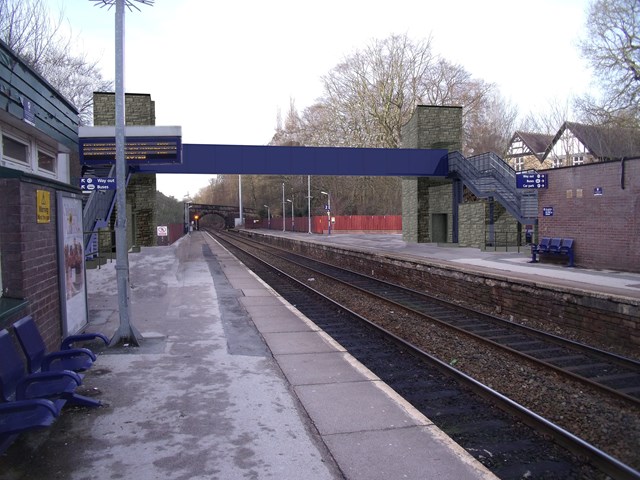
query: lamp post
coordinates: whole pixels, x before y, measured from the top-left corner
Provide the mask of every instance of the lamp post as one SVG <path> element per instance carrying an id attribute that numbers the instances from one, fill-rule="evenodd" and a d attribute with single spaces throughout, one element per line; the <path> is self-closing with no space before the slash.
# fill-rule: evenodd
<path id="1" fill-rule="evenodd" d="M 328 228 L 328 235 L 332 234 L 331 233 L 331 202 L 330 193 L 328 192 L 322 191 L 319 193 L 326 195 L 327 195 L 328 199 L 327 208 Z"/>
<path id="2" fill-rule="evenodd" d="M 270 215 L 270 207 L 267 205 L 262 205 L 267 208 L 268 216 L 268 229 L 270 229 L 271 216 Z"/>
<path id="3" fill-rule="evenodd" d="M 190 219 L 190 212 L 191 206 L 190 202 L 186 202 L 185 204 L 184 202 L 184 233 L 187 234 L 189 233 Z"/>
<path id="4" fill-rule="evenodd" d="M 286 230 L 286 222 L 285 201 L 285 184 L 283 181 L 282 186 L 282 212 L 283 220 L 282 231 L 285 232 Z"/>
<path id="5" fill-rule="evenodd" d="M 244 225 L 243 213 L 242 194 L 242 175 L 238 175 L 238 183 L 239 189 L 238 187 L 239 203 L 239 221 L 240 225 L 237 227 L 242 228 Z"/>
<path id="6" fill-rule="evenodd" d="M 286 201 L 290 203 L 291 203 L 291 210 L 292 228 L 292 232 L 295 231 L 295 226 L 294 209 L 294 205 L 292 200 L 288 199 Z"/>
<path id="7" fill-rule="evenodd" d="M 308 201 L 308 234 L 312 234 L 311 215 L 311 198 L 312 200 L 311 191 L 311 186 L 310 175 L 308 175 L 308 193 L 307 197 Z"/>
<path id="8" fill-rule="evenodd" d="M 116 275 L 120 321 L 118 329 L 110 341 L 110 346 L 122 344 L 140 345 L 140 334 L 130 321 L 130 309 L 129 296 L 130 292 L 129 277 L 126 207 L 126 189 L 125 128 L 125 99 L 124 76 L 124 26 L 125 8 L 141 10 L 135 5 L 135 2 L 153 6 L 153 0 L 93 0 L 98 6 L 111 8 L 115 3 L 115 121 L 116 179 L 116 205 L 117 213 L 115 229 L 116 233 Z"/>

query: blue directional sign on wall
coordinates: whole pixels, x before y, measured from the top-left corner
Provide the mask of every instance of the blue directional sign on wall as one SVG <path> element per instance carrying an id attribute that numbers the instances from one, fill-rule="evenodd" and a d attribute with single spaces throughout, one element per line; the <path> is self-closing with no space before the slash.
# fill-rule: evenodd
<path id="1" fill-rule="evenodd" d="M 116 190 L 116 178 L 106 177 L 108 178 L 80 178 L 80 186 L 81 190 L 85 191 L 108 190 Z"/>
<path id="2" fill-rule="evenodd" d="M 548 188 L 548 174 L 530 173 L 516 173 L 516 188 Z"/>

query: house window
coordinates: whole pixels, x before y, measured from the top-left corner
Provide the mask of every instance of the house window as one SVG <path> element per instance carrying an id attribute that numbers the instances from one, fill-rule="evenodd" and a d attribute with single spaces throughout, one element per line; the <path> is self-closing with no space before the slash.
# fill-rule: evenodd
<path id="1" fill-rule="evenodd" d="M 554 168 L 558 168 L 563 166 L 563 161 L 562 157 L 558 157 L 556 155 L 553 159 L 552 166 Z"/>
<path id="2" fill-rule="evenodd" d="M 518 171 L 522 171 L 524 166 L 524 158 L 521 156 L 514 158 L 514 170 Z"/>
<path id="3" fill-rule="evenodd" d="M 584 164 L 584 156 L 582 155 L 577 155 L 572 157 L 573 165 L 580 165 Z"/>
<path id="4" fill-rule="evenodd" d="M 55 156 L 42 150 L 38 149 L 38 169 L 43 170 L 50 172 L 55 173 L 56 169 L 56 160 Z"/>
<path id="5" fill-rule="evenodd" d="M 28 145 L 24 143 L 6 135 L 2 135 L 2 155 L 5 159 L 27 164 L 29 163 L 28 150 Z"/>

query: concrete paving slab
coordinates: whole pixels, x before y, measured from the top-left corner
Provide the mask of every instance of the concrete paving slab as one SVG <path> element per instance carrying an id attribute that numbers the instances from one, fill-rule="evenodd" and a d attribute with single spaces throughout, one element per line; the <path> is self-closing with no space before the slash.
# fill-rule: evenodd
<path id="1" fill-rule="evenodd" d="M 318 353 L 295 355 L 276 355 L 276 360 L 290 383 L 295 386 L 331 383 L 354 382 L 378 379 L 375 375 L 355 360 L 352 356 L 345 352 L 335 352 L 333 353 Z"/>
<path id="2" fill-rule="evenodd" d="M 253 278 L 247 272 L 246 267 L 237 264 L 235 265 L 223 265 L 222 269 L 224 273 L 232 283 L 236 278 L 245 279 Z M 226 261 L 230 262 L 231 260 Z"/>
<path id="3" fill-rule="evenodd" d="M 339 347 L 325 334 L 321 332 L 284 332 L 280 333 L 262 333 L 267 344 L 274 355 L 296 354 L 309 353 L 336 352 L 343 349 Z"/>
<path id="4" fill-rule="evenodd" d="M 257 328 L 262 334 L 284 332 L 303 332 L 318 331 L 318 328 L 314 329 L 294 316 L 284 314 L 286 315 L 268 315 L 252 316 L 253 321 Z M 253 313 L 249 312 L 250 316 Z"/>
<path id="5" fill-rule="evenodd" d="M 272 297 L 274 293 L 264 288 L 247 288 L 243 286 L 235 286 L 235 288 L 241 288 L 242 294 L 246 297 Z"/>
<path id="6" fill-rule="evenodd" d="M 403 428 L 428 423 L 426 418 L 410 414 L 393 399 L 385 394 L 378 382 L 364 381 L 358 382 L 311 385 L 303 385 L 294 387 L 303 405 L 313 419 L 318 431 L 323 435 L 372 430 L 379 430 Z"/>
<path id="7" fill-rule="evenodd" d="M 266 297 L 261 296 L 257 297 L 245 297 L 241 298 L 241 301 L 245 307 L 253 306 L 268 307 L 277 306 L 282 304 L 281 300 L 276 296 Z"/>
<path id="8" fill-rule="evenodd" d="M 363 431 L 343 434 L 327 435 L 323 437 L 347 478 L 351 480 L 387 480 L 392 479 L 415 480 L 471 480 L 485 478 L 495 478 L 473 462 L 466 462 L 466 452 L 455 444 L 447 437 L 441 435 L 438 429 L 431 426 L 413 426 L 407 428 L 388 430 Z"/>

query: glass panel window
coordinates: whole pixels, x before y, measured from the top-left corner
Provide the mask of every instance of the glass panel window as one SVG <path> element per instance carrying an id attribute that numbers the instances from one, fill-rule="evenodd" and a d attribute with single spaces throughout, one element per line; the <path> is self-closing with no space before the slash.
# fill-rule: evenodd
<path id="1" fill-rule="evenodd" d="M 584 164 L 584 157 L 583 155 L 579 155 L 577 156 L 573 156 L 573 165 L 580 165 Z"/>
<path id="2" fill-rule="evenodd" d="M 514 160 L 514 170 L 518 171 L 522 171 L 524 166 L 524 158 L 522 157 L 516 157 Z"/>
<path id="3" fill-rule="evenodd" d="M 557 156 L 553 158 L 552 165 L 553 168 L 558 168 L 563 166 L 563 160 L 561 157 L 557 157 Z"/>
<path id="4" fill-rule="evenodd" d="M 56 160 L 55 156 L 41 150 L 38 150 L 38 169 L 45 170 L 51 172 L 56 172 Z"/>
<path id="5" fill-rule="evenodd" d="M 23 143 L 5 135 L 2 135 L 2 151 L 3 157 L 16 161 L 24 163 L 28 163 L 28 148 L 27 144 Z"/>

